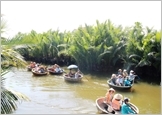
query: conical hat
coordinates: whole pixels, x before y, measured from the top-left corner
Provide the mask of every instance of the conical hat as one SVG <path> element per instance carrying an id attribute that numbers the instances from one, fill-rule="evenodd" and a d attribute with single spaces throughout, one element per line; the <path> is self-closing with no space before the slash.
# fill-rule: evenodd
<path id="1" fill-rule="evenodd" d="M 120 94 L 115 94 L 114 97 L 114 99 L 116 99 L 120 100 L 124 97 Z"/>
<path id="2" fill-rule="evenodd" d="M 112 88 L 108 89 L 109 92 L 110 90 L 115 92 L 116 91 Z"/>

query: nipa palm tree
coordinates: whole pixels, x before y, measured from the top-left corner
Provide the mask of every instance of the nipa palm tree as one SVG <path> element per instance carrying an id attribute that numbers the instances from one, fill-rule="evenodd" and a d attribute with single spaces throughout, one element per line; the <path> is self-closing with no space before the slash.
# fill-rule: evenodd
<path id="1" fill-rule="evenodd" d="M 19 92 L 14 91 L 10 89 L 7 89 L 4 84 L 5 79 L 4 76 L 5 75 L 9 72 L 9 68 L 13 66 L 18 67 L 25 67 L 26 63 L 23 59 L 23 57 L 18 53 L 5 45 L 1 44 L 1 114 L 9 114 L 14 112 L 17 108 L 17 101 L 24 100 L 29 100 L 29 98 L 23 94 Z M 1 18 L 1 24 L 2 22 L 1 28 L 1 36 L 4 31 L 2 30 L 4 30 L 6 26 L 4 25 L 7 23 L 3 23 L 4 20 L 2 20 L 2 15 Z M 3 41 L 5 39 L 4 37 Z"/>

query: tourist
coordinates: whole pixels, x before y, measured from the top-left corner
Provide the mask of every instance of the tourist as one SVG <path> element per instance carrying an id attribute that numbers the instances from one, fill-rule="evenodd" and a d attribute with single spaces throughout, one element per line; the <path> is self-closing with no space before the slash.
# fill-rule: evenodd
<path id="1" fill-rule="evenodd" d="M 115 94 L 112 100 L 112 104 L 111 105 L 114 110 L 120 110 L 121 109 L 123 96 L 120 94 Z"/>
<path id="2" fill-rule="evenodd" d="M 129 98 L 125 98 L 121 108 L 121 114 L 135 114 L 135 113 L 131 108 L 129 104 L 130 99 Z"/>
<path id="3" fill-rule="evenodd" d="M 79 78 L 80 71 L 78 70 L 75 74 L 75 78 Z"/>
<path id="4" fill-rule="evenodd" d="M 111 105 L 111 104 L 115 91 L 113 88 L 110 88 L 107 92 L 105 96 L 105 100 L 104 103 Z"/>
<path id="5" fill-rule="evenodd" d="M 123 72 L 123 76 L 125 79 L 128 75 L 126 68 L 125 70 L 124 68 Z"/>
<path id="6" fill-rule="evenodd" d="M 122 75 L 123 73 L 121 68 L 120 70 L 119 68 L 117 76 L 118 75 Z"/>
<path id="7" fill-rule="evenodd" d="M 128 76 L 124 79 L 124 86 L 131 86 L 131 83 Z"/>
<path id="8" fill-rule="evenodd" d="M 69 77 L 73 77 L 72 69 L 71 68 L 68 74 Z"/>
<path id="9" fill-rule="evenodd" d="M 111 84 L 112 82 L 115 86 L 116 84 L 116 80 L 117 78 L 116 74 L 112 74 L 111 79 Z"/>
<path id="10" fill-rule="evenodd" d="M 134 72 L 135 71 L 131 70 L 129 75 L 129 79 L 131 83 L 132 84 L 135 78 Z"/>

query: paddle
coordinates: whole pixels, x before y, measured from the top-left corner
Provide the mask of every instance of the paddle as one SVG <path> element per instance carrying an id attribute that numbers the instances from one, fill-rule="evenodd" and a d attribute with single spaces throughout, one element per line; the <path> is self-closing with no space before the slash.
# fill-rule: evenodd
<path id="1" fill-rule="evenodd" d="M 137 113 L 137 111 L 132 107 L 130 103 L 127 103 L 130 108 L 135 112 L 136 115 Z"/>
<path id="2" fill-rule="evenodd" d="M 79 70 L 81 69 L 78 69 L 79 72 L 81 72 L 81 74 L 85 75 Z"/>
<path id="3" fill-rule="evenodd" d="M 115 114 L 115 112 L 111 105 L 106 103 L 107 102 L 103 101 L 104 109 L 109 113 Z"/>
<path id="4" fill-rule="evenodd" d="M 67 73 L 68 72 L 64 71 L 64 69 L 62 69 L 63 73 Z"/>
<path id="5" fill-rule="evenodd" d="M 80 70 L 81 69 L 77 69 L 82 73 L 80 74 L 84 75 Z M 89 81 L 86 77 L 87 76 L 83 76 L 88 80 Z"/>

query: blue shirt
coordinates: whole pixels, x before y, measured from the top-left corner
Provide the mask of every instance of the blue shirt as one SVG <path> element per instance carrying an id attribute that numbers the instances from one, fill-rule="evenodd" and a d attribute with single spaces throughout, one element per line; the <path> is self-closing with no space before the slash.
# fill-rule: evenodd
<path id="1" fill-rule="evenodd" d="M 131 86 L 131 84 L 129 80 L 127 79 L 124 80 L 124 85 L 127 86 Z"/>
<path id="2" fill-rule="evenodd" d="M 124 102 L 121 108 L 121 114 L 130 114 L 131 113 L 135 114 L 134 111 L 126 104 Z"/>

